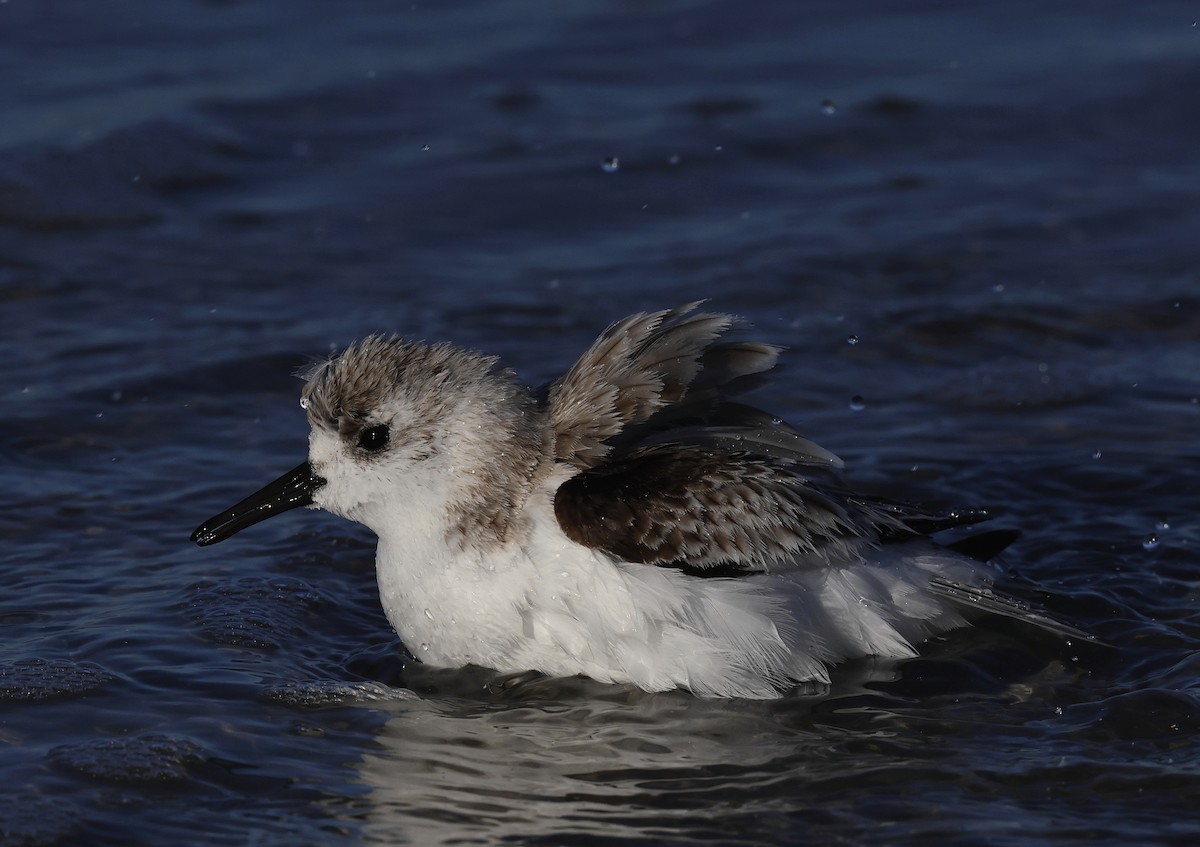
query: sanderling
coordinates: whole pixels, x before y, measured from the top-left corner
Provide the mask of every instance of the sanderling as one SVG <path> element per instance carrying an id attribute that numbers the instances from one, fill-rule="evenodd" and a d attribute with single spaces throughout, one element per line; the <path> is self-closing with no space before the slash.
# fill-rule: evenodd
<path id="1" fill-rule="evenodd" d="M 300 401 L 311 426 L 308 461 L 198 528 L 191 539 L 204 546 L 293 507 L 322 508 L 370 527 L 379 538 L 375 568 L 382 605 L 391 624 L 414 656 L 433 666 L 481 665 L 503 671 L 586 676 L 655 691 L 682 688 L 707 697 L 776 697 L 800 681 L 829 681 L 829 666 L 857 657 L 911 658 L 916 644 L 984 612 L 1018 617 L 1068 636 L 1079 633 L 992 589 L 993 569 L 969 553 L 1005 546 L 1011 535 L 993 532 L 954 549 L 931 542 L 929 533 L 981 520 L 983 512 L 937 514 L 856 493 L 839 482 L 840 460 L 782 421 L 728 398 L 774 366 L 781 347 L 724 338 L 738 323 L 729 315 L 703 313 L 695 302 L 675 309 L 631 315 L 606 329 L 564 376 L 535 393 L 491 357 L 444 343 L 432 344 L 374 335 L 310 370 Z"/>

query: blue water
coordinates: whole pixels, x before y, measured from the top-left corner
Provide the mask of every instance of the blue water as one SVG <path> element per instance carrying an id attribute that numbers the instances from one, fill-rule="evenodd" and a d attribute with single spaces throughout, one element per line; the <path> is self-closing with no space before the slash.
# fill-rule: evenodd
<path id="1" fill-rule="evenodd" d="M 1193 3 L 576 2 L 44 2 L 0 1 L 0 476 L 0 839 L 5 845 L 704 844 L 1193 845 L 1200 837 L 1200 259 L 1199 11 Z M 910 662 L 842 667 L 828 691 L 801 690 L 776 703 L 712 702 L 578 680 L 544 679 L 505 689 L 486 670 L 434 671 L 412 662 L 378 609 L 369 534 L 321 513 L 292 513 L 207 550 L 186 542 L 195 525 L 304 458 L 306 431 L 294 370 L 371 330 L 450 340 L 497 353 L 534 384 L 558 374 L 609 320 L 702 297 L 757 324 L 761 337 L 790 347 L 779 381 L 754 398 L 848 461 L 850 479 L 874 490 L 937 505 L 986 506 L 1023 534 L 1002 562 L 1016 589 L 1110 645 L 1072 644 L 1003 625 L 950 633 Z"/>

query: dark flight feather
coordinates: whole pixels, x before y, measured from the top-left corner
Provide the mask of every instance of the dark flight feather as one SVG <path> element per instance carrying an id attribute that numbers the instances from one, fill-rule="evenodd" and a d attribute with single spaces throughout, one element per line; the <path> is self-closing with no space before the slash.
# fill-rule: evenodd
<path id="1" fill-rule="evenodd" d="M 623 560 L 691 569 L 731 568 L 747 573 L 845 561 L 863 544 L 875 542 L 884 528 L 898 534 L 905 526 L 891 511 L 875 509 L 868 501 L 857 502 L 833 496 L 799 473 L 793 464 L 742 453 L 719 452 L 689 445 L 664 444 L 639 448 L 611 462 L 572 477 L 557 489 L 554 513 L 567 536 L 578 543 L 607 551 Z"/>
<path id="2" fill-rule="evenodd" d="M 696 312 L 698 301 L 672 310 L 635 314 L 613 324 L 591 345 L 565 375 L 549 386 L 546 403 L 555 439 L 555 460 L 586 470 L 603 462 L 612 452 L 618 436 L 649 421 L 664 410 L 672 410 L 674 415 L 703 413 L 736 387 L 735 383 L 774 367 L 780 348 L 752 342 L 717 342 L 736 323 L 729 315 Z"/>

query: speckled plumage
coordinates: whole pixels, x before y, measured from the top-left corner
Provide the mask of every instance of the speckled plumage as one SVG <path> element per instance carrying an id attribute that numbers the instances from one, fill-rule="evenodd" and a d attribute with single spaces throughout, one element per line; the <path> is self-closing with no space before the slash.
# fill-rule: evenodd
<path id="1" fill-rule="evenodd" d="M 311 423 L 309 462 L 196 530 L 195 541 L 212 544 L 264 517 L 297 505 L 313 505 L 363 523 L 378 534 L 377 574 L 384 611 L 410 650 L 424 662 L 451 667 L 474 663 L 506 671 L 536 670 L 555 675 L 583 674 L 658 691 L 682 686 L 704 696 L 775 697 L 797 681 L 828 680 L 828 666 L 858 656 L 910 657 L 921 638 L 964 624 L 964 609 L 976 608 L 1017 617 L 1066 633 L 1074 632 L 993 592 L 987 566 L 929 541 L 924 533 L 980 519 L 982 513 L 931 515 L 848 492 L 834 475 L 841 461 L 771 416 L 728 399 L 738 388 L 774 367 L 780 348 L 762 343 L 724 340 L 737 321 L 688 306 L 631 316 L 610 326 L 540 401 L 493 358 L 448 345 L 372 336 L 311 371 L 301 399 Z"/>

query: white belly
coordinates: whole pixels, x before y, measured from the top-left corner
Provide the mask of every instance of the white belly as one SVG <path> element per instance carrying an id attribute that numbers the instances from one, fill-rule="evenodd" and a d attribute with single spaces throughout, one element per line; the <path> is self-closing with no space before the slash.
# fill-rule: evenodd
<path id="1" fill-rule="evenodd" d="M 557 676 L 585 674 L 601 681 L 629 682 L 650 691 L 683 687 L 707 696 L 773 697 L 797 680 L 828 680 L 827 665 L 866 655 L 904 657 L 913 655 L 912 641 L 962 622 L 927 591 L 929 578 L 943 569 L 937 558 L 916 555 L 881 564 L 859 563 L 850 569 L 812 568 L 732 579 L 691 577 L 675 569 L 624 563 L 569 541 L 550 517 L 545 524 L 530 526 L 523 541 L 487 551 L 449 552 L 443 539 L 414 539 L 408 546 L 381 540 L 376 561 L 379 590 L 386 615 L 410 651 L 422 661 L 441 668 L 475 664 L 506 672 L 534 670 Z M 955 556 L 946 565 L 963 563 Z"/>

